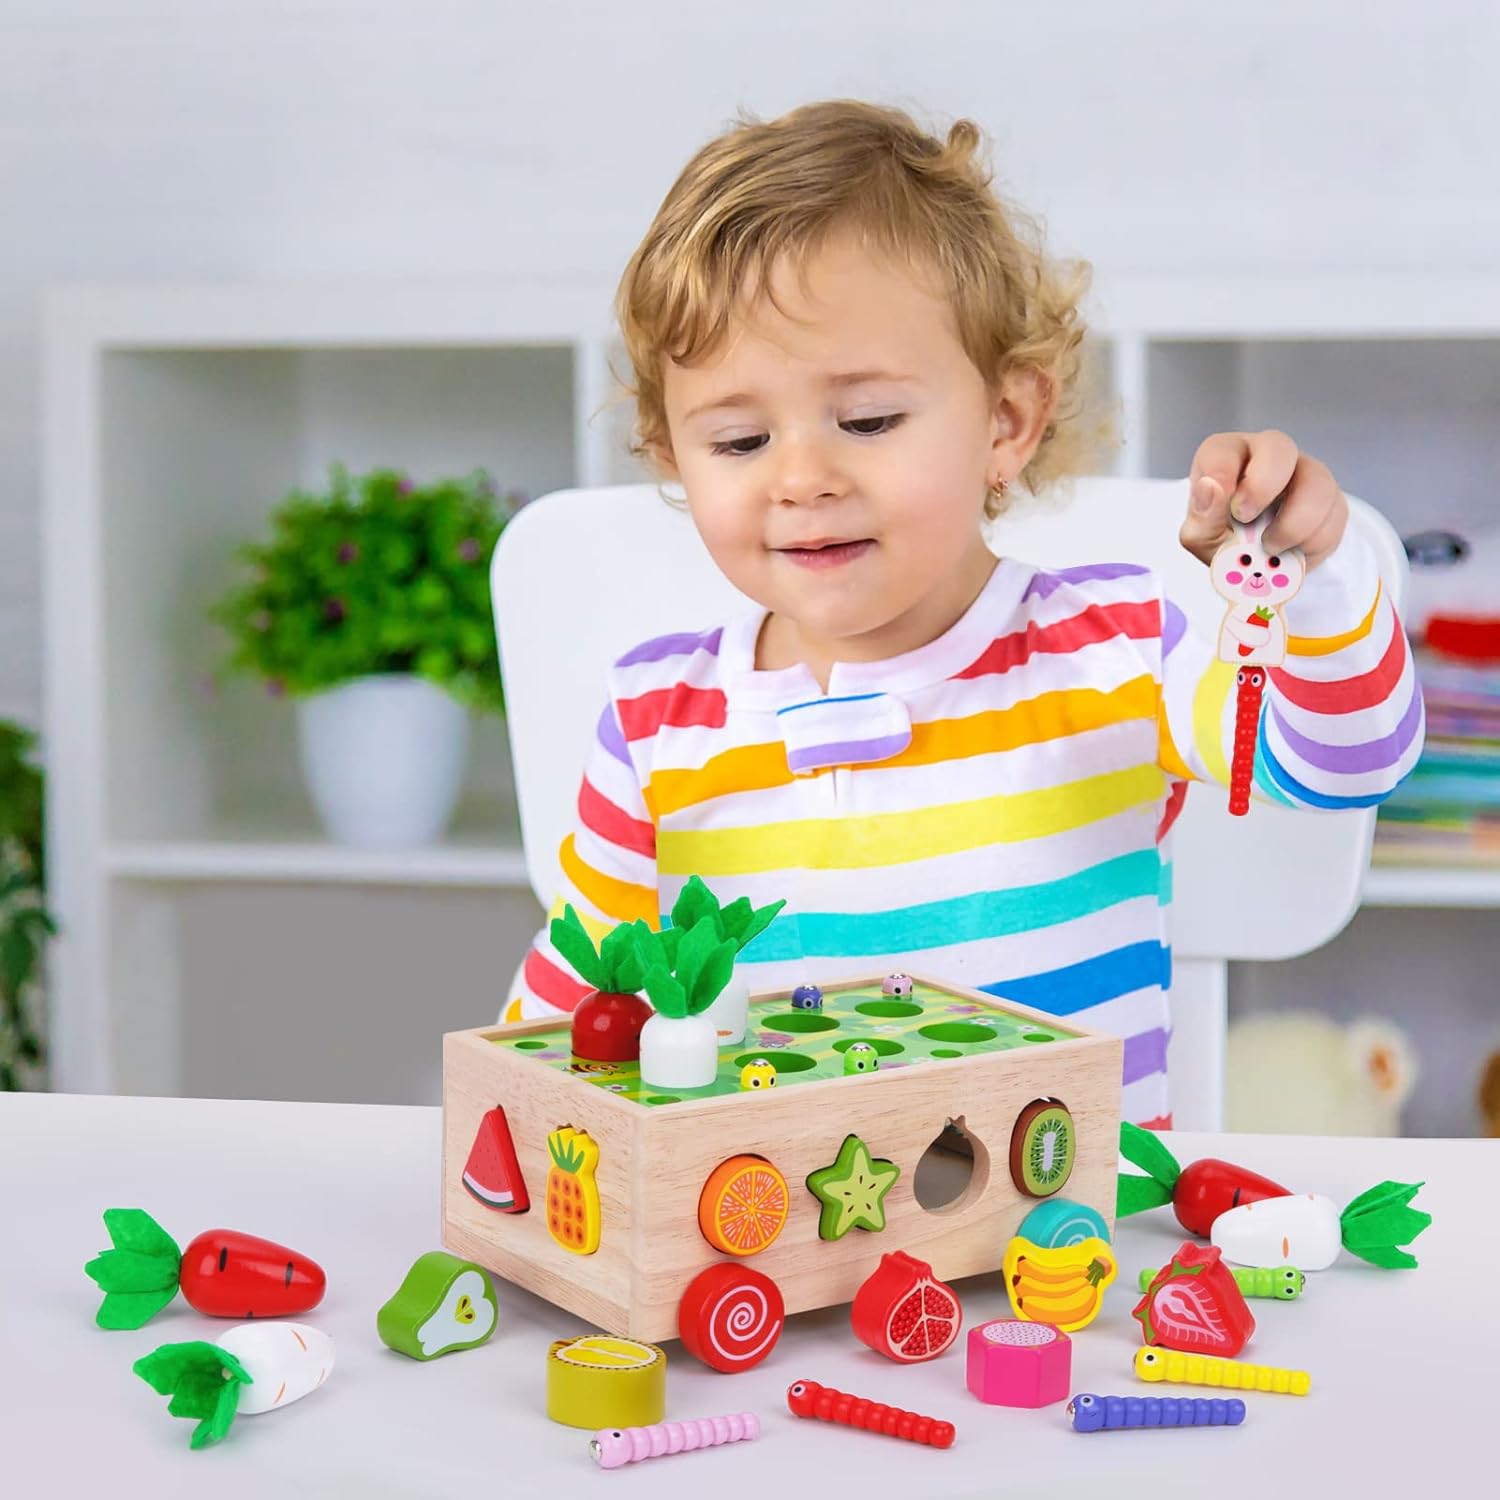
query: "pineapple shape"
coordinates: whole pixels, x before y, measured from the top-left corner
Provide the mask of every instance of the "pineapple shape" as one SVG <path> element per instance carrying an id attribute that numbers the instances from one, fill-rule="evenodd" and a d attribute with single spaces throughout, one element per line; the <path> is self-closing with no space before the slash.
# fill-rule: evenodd
<path id="1" fill-rule="evenodd" d="M 551 1132 L 547 1139 L 552 1164 L 546 1178 L 546 1215 L 549 1233 L 566 1250 L 580 1255 L 594 1254 L 600 1242 L 601 1215 L 598 1191 L 594 1176 L 599 1157 L 599 1146 L 587 1133 L 568 1126 Z"/>

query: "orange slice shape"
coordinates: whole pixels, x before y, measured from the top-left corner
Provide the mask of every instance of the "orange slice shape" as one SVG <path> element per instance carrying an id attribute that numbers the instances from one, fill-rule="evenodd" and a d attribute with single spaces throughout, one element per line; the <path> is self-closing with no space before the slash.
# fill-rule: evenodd
<path id="1" fill-rule="evenodd" d="M 702 1234 L 714 1248 L 739 1257 L 751 1256 L 767 1248 L 777 1237 L 787 1221 L 790 1199 L 785 1177 L 768 1159 L 753 1155 L 738 1155 L 725 1160 L 710 1174 L 700 1195 L 698 1218 Z"/>

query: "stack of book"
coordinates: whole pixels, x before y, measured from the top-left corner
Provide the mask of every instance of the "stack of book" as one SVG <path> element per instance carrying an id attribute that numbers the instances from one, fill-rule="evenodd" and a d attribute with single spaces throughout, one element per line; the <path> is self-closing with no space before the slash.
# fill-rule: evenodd
<path id="1" fill-rule="evenodd" d="M 1414 771 L 1379 809 L 1373 860 L 1382 865 L 1500 865 L 1500 662 L 1467 661 L 1418 649 L 1415 657 L 1426 704 L 1427 732 L 1425 748 Z"/>

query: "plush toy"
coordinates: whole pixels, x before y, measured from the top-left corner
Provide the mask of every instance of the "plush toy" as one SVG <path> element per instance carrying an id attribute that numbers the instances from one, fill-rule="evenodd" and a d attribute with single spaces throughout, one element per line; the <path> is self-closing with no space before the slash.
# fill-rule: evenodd
<path id="1" fill-rule="evenodd" d="M 1235 1021 L 1228 1029 L 1226 1048 L 1226 1129 L 1233 1131 L 1322 1135 L 1392 1136 L 1400 1134 L 1400 1113 L 1416 1078 L 1416 1063 L 1406 1036 L 1393 1022 L 1365 1017 L 1345 1027 L 1318 1013 L 1298 1011 L 1258 1015 Z"/>
<path id="2" fill-rule="evenodd" d="M 1500 1051 L 1496 1051 L 1488 1057 L 1481 1071 L 1478 1093 L 1478 1102 L 1483 1130 L 1486 1136 L 1500 1138 Z"/>

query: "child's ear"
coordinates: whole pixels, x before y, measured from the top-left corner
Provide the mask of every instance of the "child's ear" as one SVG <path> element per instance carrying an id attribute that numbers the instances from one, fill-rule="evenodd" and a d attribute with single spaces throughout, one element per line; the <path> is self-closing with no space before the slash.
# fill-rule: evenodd
<path id="1" fill-rule="evenodd" d="M 1004 372 L 992 394 L 993 460 L 1006 472 L 1019 473 L 1029 462 L 1040 444 L 1055 410 L 1058 395 L 1056 383 L 1049 375 L 1034 369 L 1015 369 Z"/>

